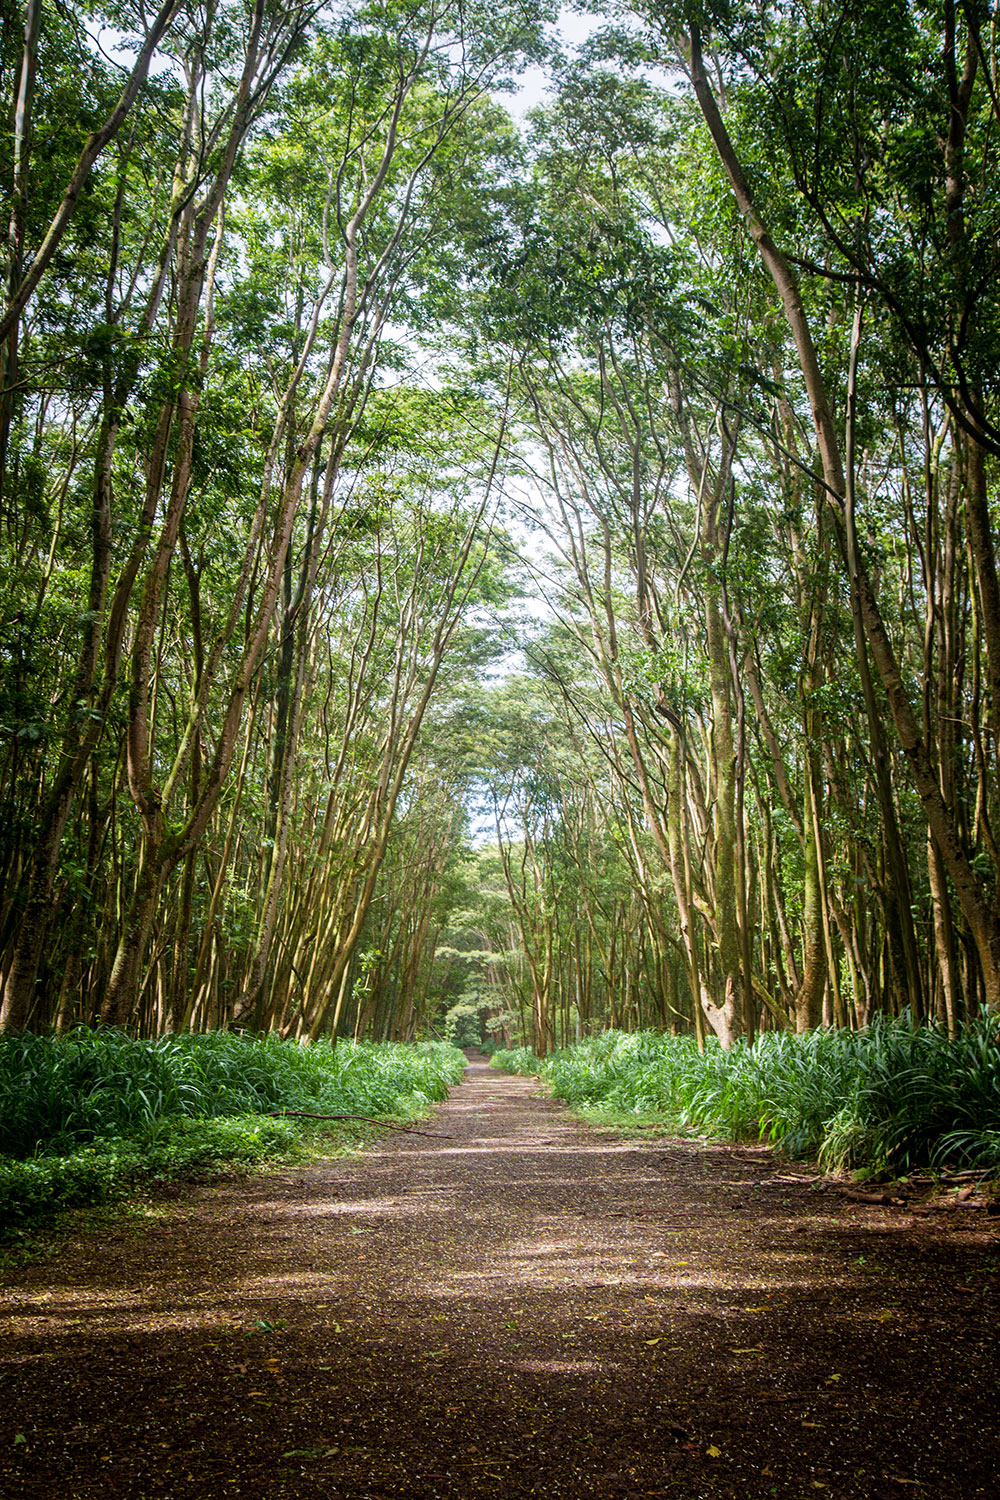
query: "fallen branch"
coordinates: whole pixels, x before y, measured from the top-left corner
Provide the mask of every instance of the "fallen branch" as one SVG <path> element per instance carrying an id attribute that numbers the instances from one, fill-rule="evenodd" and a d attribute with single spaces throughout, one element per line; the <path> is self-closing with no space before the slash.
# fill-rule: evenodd
<path id="1" fill-rule="evenodd" d="M 411 1126 L 396 1126 L 385 1121 L 363 1115 L 345 1113 L 327 1114 L 299 1111 L 283 1111 L 279 1112 L 263 1112 L 267 1118 L 307 1118 L 319 1120 L 338 1121 L 354 1120 L 370 1123 L 380 1128 L 392 1130 L 402 1133 L 411 1133 L 436 1138 L 452 1138 L 444 1133 L 420 1131 Z"/>
<path id="2" fill-rule="evenodd" d="M 762 1187 L 771 1186 L 784 1186 L 790 1184 L 795 1184 L 807 1186 L 826 1181 L 822 1176 L 813 1175 L 809 1176 L 784 1174 L 765 1179 L 760 1179 L 757 1185 Z"/>
<path id="3" fill-rule="evenodd" d="M 883 1206 L 899 1205 L 907 1200 L 901 1197 L 894 1198 L 887 1192 L 868 1192 L 837 1184 L 830 1184 L 829 1190 L 841 1197 L 854 1202 Z"/>
<path id="4" fill-rule="evenodd" d="M 946 1172 L 931 1175 L 917 1174 L 910 1174 L 907 1180 L 911 1183 L 918 1184 L 952 1184 L 971 1181 L 989 1181 L 998 1174 L 995 1167 L 988 1168 Z"/>

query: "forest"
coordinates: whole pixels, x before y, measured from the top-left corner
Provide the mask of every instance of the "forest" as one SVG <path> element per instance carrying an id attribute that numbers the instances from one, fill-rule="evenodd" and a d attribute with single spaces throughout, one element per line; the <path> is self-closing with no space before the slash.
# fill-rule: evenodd
<path id="1" fill-rule="evenodd" d="M 0 11 L 0 1477 L 2 1495 L 149 1500 L 996 1500 L 1000 1220 L 1000 11 L 995 0 L 6 0 Z"/>
<path id="2" fill-rule="evenodd" d="M 984 0 L 705 0 L 593 4 L 581 43 L 559 47 L 556 10 L 536 0 L 169 0 L 150 6 L 30 0 L 4 9 L 0 69 L 9 145 L 2 162 L 3 314 L 0 323 L 0 962 L 5 1033 L 111 1026 L 142 1037 L 221 1031 L 396 1042 L 433 1035 L 547 1053 L 610 1028 L 667 1031 L 722 1042 L 907 1017 L 951 1035 L 1000 1002 L 1000 579 L 997 544 L 1000 437 L 1000 132 L 995 9 Z M 524 75 L 546 79 L 536 107 L 511 114 Z"/>

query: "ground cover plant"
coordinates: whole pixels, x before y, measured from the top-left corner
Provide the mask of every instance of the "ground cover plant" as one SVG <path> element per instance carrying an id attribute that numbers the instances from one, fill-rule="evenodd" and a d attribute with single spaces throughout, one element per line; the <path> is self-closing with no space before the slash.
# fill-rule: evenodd
<path id="1" fill-rule="evenodd" d="M 798 1157 L 816 1157 L 825 1168 L 901 1174 L 921 1168 L 968 1167 L 988 1171 L 1000 1169 L 1000 1019 L 986 1012 L 951 1037 L 935 1026 L 920 1026 L 907 1019 L 878 1019 L 862 1031 L 822 1029 L 801 1035 L 775 1032 L 761 1034 L 751 1046 L 741 1041 L 727 1051 L 712 1039 L 700 1054 L 694 1039 L 649 1031 L 629 1034 L 611 1030 L 540 1060 L 527 1048 L 496 1052 L 492 1063 L 507 1071 L 540 1075 L 560 1099 L 598 1119 L 632 1114 L 662 1119 L 674 1128 L 694 1127 L 729 1140 L 763 1139 Z"/>
<path id="2" fill-rule="evenodd" d="M 460 1078 L 465 1058 L 447 1044 L 319 1042 L 307 1046 L 272 1035 L 252 1036 L 229 1033 L 182 1034 L 141 1041 L 120 1032 L 79 1028 L 66 1036 L 0 1035 L 0 1227 L 15 1235 L 58 1210 L 119 1197 L 141 1177 L 174 1177 L 223 1162 L 250 1163 L 292 1151 L 317 1125 L 309 1116 L 352 1114 L 378 1119 L 417 1119 Z"/>

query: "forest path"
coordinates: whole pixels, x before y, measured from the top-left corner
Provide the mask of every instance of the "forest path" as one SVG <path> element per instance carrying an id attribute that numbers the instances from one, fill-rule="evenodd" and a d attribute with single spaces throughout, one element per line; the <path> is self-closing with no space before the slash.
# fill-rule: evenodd
<path id="1" fill-rule="evenodd" d="M 788 1498 L 1000 1496 L 997 1338 L 1000 1243 L 979 1215 L 926 1217 L 819 1196 L 762 1149 L 706 1147 L 694 1142 L 625 1142 L 577 1124 L 528 1080 L 499 1076 L 477 1061 L 419 1135 L 392 1135 L 358 1158 L 194 1189 L 139 1236 L 126 1227 L 61 1248 L 53 1260 L 17 1271 L 7 1287 L 0 1341 L 0 1495 L 143 1500 L 333 1500 L 678 1497 Z"/>

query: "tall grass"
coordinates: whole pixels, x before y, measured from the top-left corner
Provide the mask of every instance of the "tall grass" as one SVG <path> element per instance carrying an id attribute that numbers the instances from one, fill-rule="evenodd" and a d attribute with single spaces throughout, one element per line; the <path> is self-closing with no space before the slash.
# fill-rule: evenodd
<path id="1" fill-rule="evenodd" d="M 128 1183 L 145 1174 L 174 1175 L 220 1161 L 251 1161 L 288 1151 L 310 1127 L 308 1122 L 266 1118 L 272 1113 L 355 1114 L 378 1118 L 415 1119 L 461 1078 L 466 1059 L 446 1043 L 301 1045 L 272 1036 L 254 1037 L 228 1033 L 183 1034 L 142 1042 L 121 1033 L 81 1028 L 66 1036 L 0 1035 L 0 1230 L 19 1230 L 53 1209 L 120 1196 Z"/>
<path id="2" fill-rule="evenodd" d="M 952 1039 L 935 1026 L 918 1026 L 908 1019 L 879 1020 L 863 1031 L 821 1030 L 802 1036 L 765 1032 L 751 1047 L 740 1043 L 727 1052 L 711 1041 L 700 1055 L 693 1040 L 650 1032 L 631 1034 L 609 1032 L 557 1053 L 543 1063 L 525 1052 L 496 1054 L 493 1065 L 521 1072 L 538 1072 L 562 1100 L 601 1113 L 659 1115 L 669 1124 L 700 1129 L 733 1140 L 764 1139 L 798 1157 L 816 1157 L 826 1169 L 857 1168 L 899 1174 L 922 1168 L 966 1167 L 1000 1170 L 1000 1019 L 985 1013 Z"/>
<path id="3" fill-rule="evenodd" d="M 67 1036 L 0 1035 L 0 1153 L 23 1158 L 39 1151 L 68 1149 L 101 1138 L 120 1138 L 163 1118 L 232 1116 L 280 1111 L 355 1112 L 378 1116 L 412 1112 L 446 1095 L 448 1085 L 460 1078 L 465 1059 L 456 1050 L 435 1042 L 417 1045 L 319 1042 L 307 1047 L 272 1036 L 254 1037 L 230 1033 L 180 1034 L 142 1042 L 121 1033 L 80 1028 Z"/>

